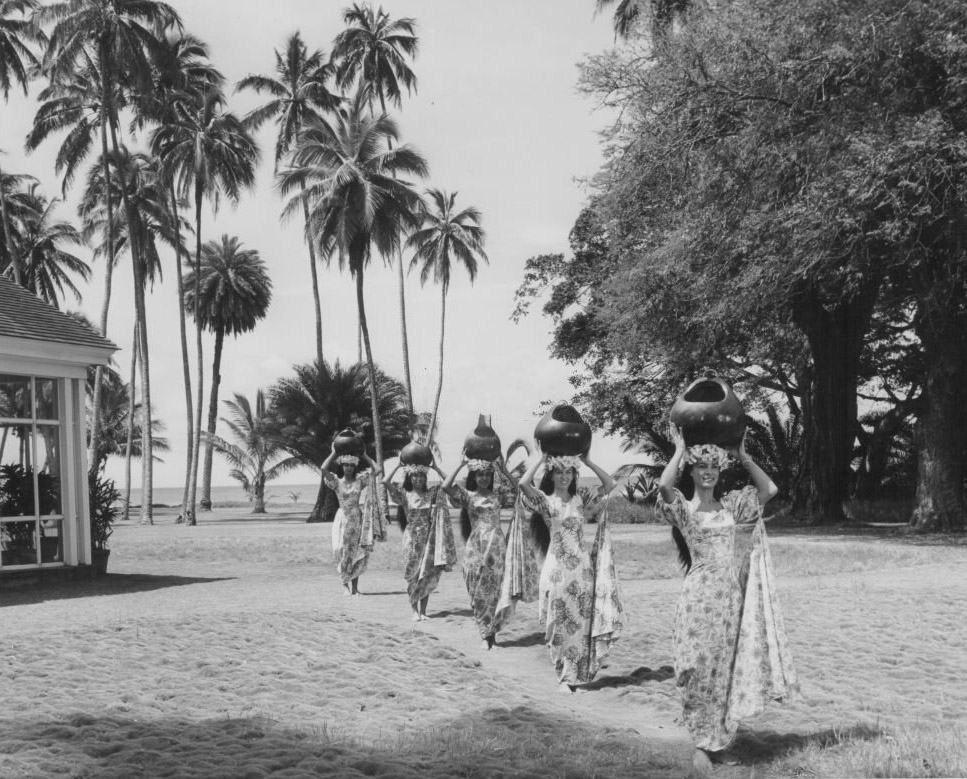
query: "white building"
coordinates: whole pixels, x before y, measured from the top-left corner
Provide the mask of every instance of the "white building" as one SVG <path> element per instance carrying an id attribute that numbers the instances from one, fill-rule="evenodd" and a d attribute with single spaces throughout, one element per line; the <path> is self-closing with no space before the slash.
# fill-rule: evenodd
<path id="1" fill-rule="evenodd" d="M 50 306 L 10 280 L 0 276 L 0 586 L 6 573 L 88 565 L 92 564 L 88 498 L 85 399 L 85 387 L 89 365 L 106 365 L 117 347 L 84 324 Z"/>

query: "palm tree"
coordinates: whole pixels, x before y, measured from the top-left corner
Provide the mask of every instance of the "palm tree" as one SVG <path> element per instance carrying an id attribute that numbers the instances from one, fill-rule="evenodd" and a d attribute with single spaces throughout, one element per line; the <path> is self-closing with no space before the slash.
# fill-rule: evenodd
<path id="1" fill-rule="evenodd" d="M 339 430 L 350 427 L 358 431 L 370 447 L 375 443 L 368 368 L 360 362 L 342 368 L 338 361 L 333 365 L 323 362 L 294 366 L 295 376 L 280 379 L 270 390 L 273 414 L 277 423 L 277 436 L 302 465 L 318 469 L 330 453 L 332 440 Z M 382 450 L 394 454 L 409 441 L 409 412 L 406 404 L 405 389 L 401 382 L 388 376 L 376 368 L 376 395 L 378 399 Z M 335 499 L 321 481 L 315 506 L 306 521 L 311 522 L 331 520 L 335 510 Z"/>
<path id="2" fill-rule="evenodd" d="M 136 103 L 136 116 L 140 124 L 154 123 L 161 125 L 177 121 L 186 104 L 189 108 L 198 102 L 207 91 L 220 88 L 224 81 L 222 74 L 210 64 L 208 46 L 193 35 L 177 32 L 168 34 L 162 43 L 155 64 L 157 70 L 152 91 L 140 94 Z M 186 321 L 184 306 L 183 252 L 179 249 L 176 253 L 176 271 L 179 331 L 185 396 L 185 417 L 187 452 L 194 452 L 194 420 Z M 171 214 L 179 214 L 179 204 L 172 172 L 159 160 L 159 170 L 167 184 L 171 205 Z M 191 455 L 185 457 L 185 475 L 182 499 L 182 516 L 186 516 L 192 470 Z M 175 219 L 176 245 L 181 246 L 180 219 Z"/>
<path id="3" fill-rule="evenodd" d="M 30 67 L 39 67 L 39 61 L 28 44 L 44 44 L 45 37 L 29 16 L 38 6 L 37 0 L 0 0 L 0 86 L 5 102 L 9 97 L 10 88 L 18 82 L 26 96 Z M 8 221 L 7 206 L 3 190 L 0 186 L 0 218 L 6 238 L 6 243 L 15 282 L 21 284 L 21 272 L 20 261 L 13 247 L 11 229 Z M 0 182 L 3 178 L 2 168 L 0 168 Z"/>
<path id="4" fill-rule="evenodd" d="M 207 432 L 209 441 L 215 433 L 222 352 L 225 334 L 236 336 L 251 331 L 266 314 L 271 298 L 271 283 L 266 267 L 256 250 L 242 249 L 238 237 L 223 235 L 220 242 L 210 241 L 202 249 L 200 269 L 197 274 L 193 269 L 187 276 L 184 303 L 185 310 L 200 318 L 200 325 L 214 334 L 215 338 Z M 211 510 L 212 446 L 206 447 L 202 478 L 202 495 L 200 505 L 203 510 Z M 196 289 L 199 296 L 196 304 Z"/>
<path id="5" fill-rule="evenodd" d="M 438 189 L 430 189 L 427 194 L 431 203 L 422 211 L 420 227 L 407 240 L 407 247 L 416 250 L 410 264 L 411 269 L 420 266 L 420 282 L 423 286 L 431 277 L 441 288 L 441 320 L 438 380 L 434 404 L 428 435 L 432 435 L 435 428 L 443 382 L 444 343 L 446 312 L 446 299 L 451 278 L 451 271 L 455 262 L 463 266 L 469 274 L 471 283 L 475 280 L 479 260 L 489 262 L 483 247 L 485 235 L 480 225 L 480 212 L 472 206 L 457 212 L 455 205 L 457 193 L 448 194 Z"/>
<path id="6" fill-rule="evenodd" d="M 25 222 L 19 254 L 23 261 L 22 284 L 54 307 L 59 308 L 59 300 L 66 290 L 70 291 L 78 303 L 81 299 L 81 293 L 69 274 L 77 274 L 85 283 L 90 279 L 90 265 L 64 248 L 64 244 L 80 246 L 83 242 L 80 234 L 74 224 L 54 218 L 54 211 L 59 201 L 55 198 L 50 201 L 37 192 L 37 184 L 33 183 L 27 193 L 35 214 Z"/>
<path id="7" fill-rule="evenodd" d="M 235 400 L 223 402 L 230 412 L 230 418 L 221 420 L 230 428 L 237 443 L 230 443 L 210 432 L 206 437 L 208 445 L 224 457 L 233 467 L 229 475 L 240 483 L 254 506 L 252 513 L 265 513 L 265 485 L 286 471 L 301 464 L 298 459 L 291 456 L 278 460 L 286 452 L 274 432 L 275 422 L 267 406 L 263 389 L 257 389 L 254 411 L 249 400 L 242 394 L 234 393 Z"/>
<path id="8" fill-rule="evenodd" d="M 385 259 L 399 249 L 401 230 L 414 222 L 414 212 L 419 199 L 412 186 L 398 175 L 426 176 L 428 163 L 417 151 L 405 145 L 391 151 L 384 149 L 385 138 L 398 138 L 397 126 L 385 113 L 375 117 L 369 111 L 367 90 L 360 87 L 344 112 L 338 112 L 332 124 L 321 118 L 309 119 L 293 157 L 293 168 L 284 175 L 281 182 L 284 194 L 298 186 L 301 192 L 291 199 L 286 208 L 290 212 L 301 207 L 303 183 L 311 204 L 310 233 L 324 251 L 337 250 L 341 268 L 348 268 L 356 283 L 357 308 L 370 375 L 371 402 L 378 464 L 383 462 L 382 440 L 376 390 L 376 372 L 365 313 L 364 292 L 364 273 L 371 259 L 373 246 Z"/>
<path id="9" fill-rule="evenodd" d="M 277 172 L 280 161 L 289 153 L 308 117 L 318 117 L 338 107 L 341 98 L 331 93 L 326 85 L 333 73 L 331 64 L 327 62 L 321 49 L 309 53 L 299 33 L 295 32 L 287 40 L 284 53 L 276 49 L 276 77 L 261 75 L 250 75 L 237 83 L 236 90 L 252 89 L 258 93 L 267 92 L 271 97 L 268 102 L 250 112 L 243 120 L 246 127 L 256 131 L 266 120 L 274 119 L 277 129 L 275 153 L 275 168 Z M 316 360 L 323 361 L 322 318 L 314 242 L 308 239 L 312 290 L 315 310 L 316 342 Z M 303 198 L 303 216 L 306 229 L 309 223 L 309 203 Z"/>
<path id="10" fill-rule="evenodd" d="M 369 3 L 355 3 L 343 11 L 343 20 L 347 27 L 334 40 L 334 58 L 336 62 L 336 83 L 341 90 L 348 90 L 355 81 L 368 87 L 371 102 L 378 98 L 381 112 L 385 114 L 387 100 L 398 108 L 402 108 L 402 88 L 410 94 L 416 91 L 416 75 L 406 62 L 406 58 L 414 59 L 418 49 L 415 20 L 411 18 L 393 19 L 380 8 L 375 12 Z M 413 395 L 409 361 L 405 298 L 405 284 L 402 255 L 396 257 L 398 280 L 404 375 L 410 412 L 414 413 Z M 391 149 L 394 138 L 387 140 Z"/>
<path id="11" fill-rule="evenodd" d="M 260 151 L 236 115 L 223 110 L 225 97 L 218 91 L 211 90 L 200 96 L 186 100 L 182 110 L 154 132 L 151 141 L 153 152 L 171 174 L 179 192 L 186 198 L 191 193 L 194 202 L 196 243 L 195 268 L 200 267 L 202 242 L 201 213 L 203 200 L 208 197 L 216 209 L 222 193 L 236 203 L 243 189 L 253 186 Z M 195 525 L 195 502 L 199 456 L 203 391 L 203 362 L 200 312 L 195 311 L 197 360 L 197 381 L 196 406 L 188 498 L 184 513 L 187 525 Z M 200 302 L 200 289 L 196 286 L 194 301 Z M 194 277 L 196 284 L 200 284 L 201 276 L 196 273 Z"/>
<path id="12" fill-rule="evenodd" d="M 667 30 L 679 22 L 692 4 L 692 0 L 643 0 L 596 0 L 596 13 L 612 5 L 616 5 L 613 17 L 613 26 L 617 37 L 629 38 L 643 13 L 647 11 L 650 17 L 651 34 L 656 37 L 663 35 Z"/>

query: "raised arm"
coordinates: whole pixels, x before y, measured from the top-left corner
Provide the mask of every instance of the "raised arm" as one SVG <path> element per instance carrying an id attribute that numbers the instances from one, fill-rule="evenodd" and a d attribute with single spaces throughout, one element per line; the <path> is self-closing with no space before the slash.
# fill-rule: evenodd
<path id="1" fill-rule="evenodd" d="M 395 475 L 400 468 L 402 463 L 397 462 L 396 466 L 383 478 L 383 483 L 388 486 L 392 481 Z"/>
<path id="2" fill-rule="evenodd" d="M 453 485 L 458 474 L 467 463 L 467 458 L 465 452 L 462 457 L 461 461 L 451 474 L 445 478 L 441 486 L 441 488 L 445 491 L 449 490 Z M 442 477 L 442 472 L 438 471 Z"/>
<path id="3" fill-rule="evenodd" d="M 604 496 L 611 492 L 615 487 L 615 483 L 611 476 L 602 468 L 590 460 L 589 453 L 580 456 L 582 462 L 592 470 L 601 482 L 601 486 L 599 489 L 599 496 Z"/>
<path id="4" fill-rule="evenodd" d="M 745 449 L 745 435 L 734 454 L 749 474 L 758 493 L 759 504 L 763 506 L 778 494 L 778 488 L 769 475 L 759 467 Z"/>
<path id="5" fill-rule="evenodd" d="M 508 471 L 503 455 L 500 455 L 495 462 L 495 467 L 501 474 L 511 485 L 516 491 L 519 487 L 519 481 Z"/>
<path id="6" fill-rule="evenodd" d="M 376 474 L 380 473 L 380 469 L 376 462 L 373 460 L 364 452 L 361 459 L 367 463 L 371 468 L 373 473 Z"/>
<path id="7" fill-rule="evenodd" d="M 533 499 L 538 499 L 539 490 L 534 487 L 533 482 L 534 478 L 543 458 L 543 454 L 537 449 L 529 458 L 526 469 L 519 482 L 519 488 L 524 494 Z"/>
<path id="8" fill-rule="evenodd" d="M 326 459 L 322 464 L 321 467 L 323 471 L 327 471 L 329 469 L 336 457 L 335 445 L 331 449 L 330 453 Z"/>
<path id="9" fill-rule="evenodd" d="M 674 493 L 682 459 L 686 449 L 683 435 L 678 427 L 670 424 L 669 430 L 675 446 L 674 453 L 663 471 L 659 480 L 659 492 L 662 499 L 667 505 L 674 501 Z"/>

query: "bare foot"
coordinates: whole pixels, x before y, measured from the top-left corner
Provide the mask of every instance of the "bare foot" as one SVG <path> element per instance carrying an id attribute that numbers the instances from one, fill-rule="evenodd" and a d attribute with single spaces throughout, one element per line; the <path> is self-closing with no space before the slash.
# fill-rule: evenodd
<path id="1" fill-rule="evenodd" d="M 560 682 L 558 686 L 558 692 L 562 694 L 571 695 L 574 691 L 574 687 L 564 682 Z"/>
<path id="2" fill-rule="evenodd" d="M 421 616 L 418 612 L 414 612 L 411 618 L 411 621 L 417 622 L 421 620 Z"/>
<path id="3" fill-rule="evenodd" d="M 708 752 L 701 749 L 695 749 L 693 755 L 693 776 L 704 777 L 709 776 L 713 771 L 713 765 Z"/>
<path id="4" fill-rule="evenodd" d="M 429 619 L 428 615 L 424 614 L 426 613 L 421 613 L 419 616 L 420 621 L 425 621 Z"/>
<path id="5" fill-rule="evenodd" d="M 721 750 L 709 753 L 709 757 L 713 763 L 732 766 L 739 765 L 741 762 L 739 758 L 733 753 L 727 750 Z"/>

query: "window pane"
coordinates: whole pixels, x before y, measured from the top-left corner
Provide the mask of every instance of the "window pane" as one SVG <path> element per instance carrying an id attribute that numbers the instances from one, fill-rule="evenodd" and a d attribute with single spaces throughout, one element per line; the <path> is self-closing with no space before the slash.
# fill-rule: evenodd
<path id="1" fill-rule="evenodd" d="M 61 514 L 61 479 L 59 435 L 60 428 L 47 425 L 38 425 L 36 445 L 37 457 L 37 478 L 39 498 L 39 510 L 41 516 Z"/>
<path id="2" fill-rule="evenodd" d="M 33 516 L 35 512 L 30 432 L 30 425 L 0 424 L 0 517 L 19 516 Z"/>
<path id="3" fill-rule="evenodd" d="M 58 411 L 58 406 L 57 379 L 39 378 L 35 380 L 36 394 L 36 403 L 37 413 L 36 415 L 38 420 L 55 420 L 59 418 Z"/>
<path id="4" fill-rule="evenodd" d="M 36 523 L 33 519 L 29 521 L 16 521 L 0 522 L 0 550 L 2 550 L 2 565 L 8 565 L 37 564 L 36 543 Z"/>
<path id="5" fill-rule="evenodd" d="M 30 419 L 30 381 L 28 377 L 5 374 L 0 374 L 0 418 Z"/>
<path id="6" fill-rule="evenodd" d="M 59 520 L 44 520 L 40 522 L 41 528 L 41 563 L 63 562 L 62 522 Z"/>

